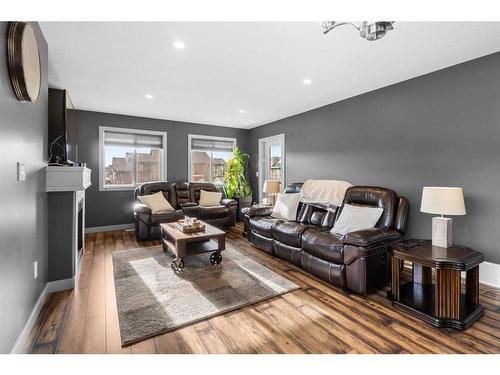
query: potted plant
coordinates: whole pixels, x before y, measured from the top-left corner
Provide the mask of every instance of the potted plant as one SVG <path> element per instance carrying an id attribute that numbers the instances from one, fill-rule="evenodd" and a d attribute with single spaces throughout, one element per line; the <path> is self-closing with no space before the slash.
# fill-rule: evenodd
<path id="1" fill-rule="evenodd" d="M 252 202 L 252 191 L 249 183 L 246 178 L 245 173 L 248 163 L 249 155 L 241 152 L 236 146 L 232 151 L 232 155 L 227 162 L 227 167 L 225 173 L 225 189 L 227 198 L 231 198 L 236 200 L 238 204 L 237 209 L 237 217 L 238 221 L 241 221 L 241 208 L 250 207 Z"/>

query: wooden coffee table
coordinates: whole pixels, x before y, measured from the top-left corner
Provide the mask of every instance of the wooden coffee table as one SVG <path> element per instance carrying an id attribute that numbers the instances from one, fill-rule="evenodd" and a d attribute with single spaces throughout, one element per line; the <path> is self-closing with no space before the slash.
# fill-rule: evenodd
<path id="1" fill-rule="evenodd" d="M 211 252 L 210 261 L 213 264 L 220 264 L 222 260 L 221 252 L 225 249 L 225 232 L 209 224 L 202 222 L 205 226 L 205 231 L 193 233 L 185 233 L 178 229 L 175 223 L 166 223 L 160 224 L 164 252 L 170 250 L 176 257 L 171 263 L 172 269 L 177 273 L 185 268 L 183 257 Z"/>
<path id="2" fill-rule="evenodd" d="M 449 327 L 457 329 L 465 329 L 478 319 L 484 314 L 484 309 L 479 302 L 479 264 L 484 261 L 484 255 L 467 247 L 453 245 L 448 248 L 433 246 L 429 240 L 407 240 L 398 244 L 390 246 L 391 254 L 392 277 L 391 290 L 388 294 L 394 306 L 407 312 L 437 327 Z M 404 261 L 412 262 L 412 281 L 401 284 L 401 269 Z M 466 271 L 465 288 L 461 286 L 461 274 Z M 433 283 L 433 268 L 435 272 L 435 282 Z"/>

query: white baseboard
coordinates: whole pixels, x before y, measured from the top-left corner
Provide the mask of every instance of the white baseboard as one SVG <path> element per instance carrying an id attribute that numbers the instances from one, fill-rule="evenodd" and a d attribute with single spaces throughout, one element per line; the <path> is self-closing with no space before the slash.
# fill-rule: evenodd
<path id="1" fill-rule="evenodd" d="M 479 279 L 480 283 L 486 284 L 493 287 L 500 288 L 500 264 L 493 263 L 489 262 L 484 262 L 480 264 Z"/>
<path id="2" fill-rule="evenodd" d="M 65 279 L 53 281 L 48 282 L 47 285 L 48 293 L 52 293 L 60 291 L 74 288 L 76 284 L 76 277 Z"/>
<path id="3" fill-rule="evenodd" d="M 131 223 L 130 224 L 126 224 L 114 225 L 105 226 L 93 227 L 85 228 L 85 233 L 89 233 L 104 232 L 109 231 L 120 230 L 133 229 L 135 224 Z"/>
<path id="4" fill-rule="evenodd" d="M 27 320 L 22 330 L 12 348 L 10 354 L 21 354 L 27 339 L 36 322 L 37 319 L 49 293 L 48 289 L 48 285 L 46 284 L 39 296 L 28 319 Z"/>

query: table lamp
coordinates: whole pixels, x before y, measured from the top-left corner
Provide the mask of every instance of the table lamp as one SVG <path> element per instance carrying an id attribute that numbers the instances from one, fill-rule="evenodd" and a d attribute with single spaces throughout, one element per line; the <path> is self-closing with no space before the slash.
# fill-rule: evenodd
<path id="1" fill-rule="evenodd" d="M 447 248 L 452 246 L 452 219 L 443 217 L 446 215 L 465 215 L 466 213 L 462 188 L 454 187 L 423 187 L 421 206 L 420 211 L 425 213 L 440 214 L 442 217 L 433 217 L 432 222 L 432 245 Z"/>
<path id="2" fill-rule="evenodd" d="M 275 194 L 279 193 L 280 191 L 280 181 L 278 180 L 265 180 L 264 183 L 263 192 L 268 194 L 272 198 L 272 202 L 268 202 L 271 203 L 274 207 L 275 201 Z"/>

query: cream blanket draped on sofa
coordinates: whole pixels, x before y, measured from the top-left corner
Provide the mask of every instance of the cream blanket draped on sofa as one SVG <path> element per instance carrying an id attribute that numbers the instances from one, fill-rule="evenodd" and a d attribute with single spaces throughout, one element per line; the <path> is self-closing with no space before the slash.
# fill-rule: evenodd
<path id="1" fill-rule="evenodd" d="M 341 206 L 347 189 L 353 185 L 348 182 L 337 180 L 318 180 L 308 179 L 303 185 L 301 191 L 301 197 L 300 201 L 304 203 L 329 204 L 337 206 Z"/>

